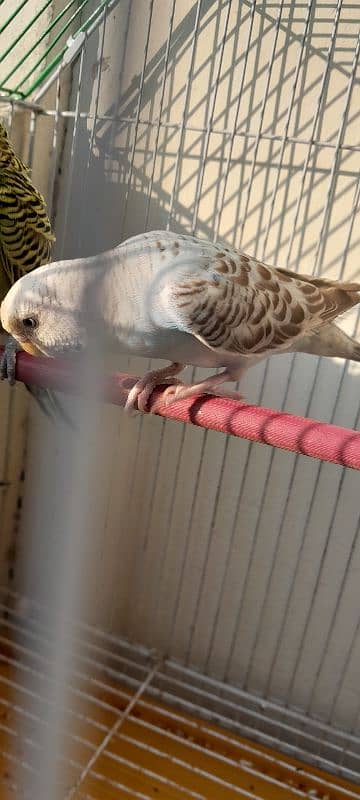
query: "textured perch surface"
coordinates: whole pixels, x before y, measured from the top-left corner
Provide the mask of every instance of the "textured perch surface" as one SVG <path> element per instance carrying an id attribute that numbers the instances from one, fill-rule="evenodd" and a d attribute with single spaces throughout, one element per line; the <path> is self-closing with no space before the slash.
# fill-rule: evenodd
<path id="1" fill-rule="evenodd" d="M 244 404 L 232 399 L 207 395 L 183 400 L 167 405 L 162 401 L 162 392 L 160 388 L 153 393 L 149 406 L 151 411 L 161 416 L 254 441 L 356 469 L 360 469 L 360 432 L 275 410 Z M 16 376 L 22 382 L 67 392 L 78 392 L 80 388 L 79 381 L 73 366 L 70 362 L 52 359 L 35 358 L 23 353 L 18 353 Z M 104 384 L 104 400 L 123 407 L 129 391 L 138 378 L 122 373 L 113 373 L 106 376 Z"/>

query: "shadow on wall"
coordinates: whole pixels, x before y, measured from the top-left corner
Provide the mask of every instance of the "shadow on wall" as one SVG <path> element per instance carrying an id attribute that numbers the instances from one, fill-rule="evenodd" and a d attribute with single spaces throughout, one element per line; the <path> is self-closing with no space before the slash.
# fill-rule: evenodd
<path id="1" fill-rule="evenodd" d="M 59 225 L 66 225 L 66 255 L 89 254 L 116 244 L 124 238 L 147 228 L 166 227 L 221 239 L 277 263 L 305 270 L 316 268 L 338 277 L 356 243 L 348 241 L 349 223 L 358 178 L 359 150 L 352 150 L 360 112 L 354 103 L 351 80 L 356 34 L 355 22 L 335 18 L 330 9 L 328 18 L 318 18 L 315 2 L 307 20 L 305 7 L 299 16 L 294 6 L 267 9 L 265 5 L 223 3 L 218 0 L 204 0 L 200 3 L 184 3 L 172 19 L 172 2 L 160 2 L 163 14 L 150 14 L 151 4 L 145 4 L 142 16 L 128 3 L 119 3 L 87 43 L 81 73 L 79 62 L 74 68 L 72 106 L 75 110 L 80 79 L 79 111 L 89 118 L 81 117 L 75 125 L 69 122 L 65 161 L 71 174 L 65 172 L 70 197 L 65 221 L 59 209 Z M 348 34 L 346 49 L 342 46 L 345 21 Z M 326 54 L 335 31 L 334 45 L 329 59 Z"/>
<path id="2" fill-rule="evenodd" d="M 128 236 L 149 229 L 169 227 L 180 232 L 190 232 L 238 246 L 273 263 L 310 272 L 315 269 L 329 276 L 355 278 L 359 242 L 354 233 L 359 197 L 359 150 L 353 150 L 360 111 L 354 101 L 356 23 L 349 17 L 338 19 L 330 8 L 327 16 L 317 14 L 317 3 L 297 14 L 294 4 L 272 7 L 209 0 L 176 4 L 174 17 L 172 0 L 145 4 L 141 18 L 132 3 L 118 3 L 87 43 L 83 56 L 73 68 L 73 87 L 70 106 L 77 116 L 69 121 L 62 164 L 63 174 L 57 190 L 57 257 L 87 255 L 112 247 Z M 300 380 L 291 381 L 294 361 L 284 356 L 271 362 L 276 381 L 267 381 L 268 365 L 261 365 L 250 373 L 244 385 L 250 399 L 291 410 L 311 411 L 312 382 L 320 370 L 333 388 L 329 395 L 334 406 L 341 366 L 319 366 L 315 357 L 305 371 L 305 357 L 296 356 Z M 352 334 L 356 326 L 355 316 L 347 315 L 347 330 Z M 315 414 L 327 420 L 332 410 L 322 412 L 315 402 Z"/>
<path id="3" fill-rule="evenodd" d="M 93 254 L 147 228 L 164 227 L 225 240 L 276 263 L 311 270 L 314 265 L 326 275 L 355 277 L 350 264 L 357 263 L 355 229 L 359 151 L 352 149 L 359 112 L 354 106 L 351 80 L 355 26 L 348 10 L 340 20 L 328 66 L 327 51 L 337 18 L 327 4 L 313 3 L 298 77 L 297 69 L 306 23 L 306 8 L 291 4 L 228 3 L 221 0 L 177 3 L 173 20 L 171 0 L 155 1 L 148 40 L 151 4 L 146 1 L 140 18 L 137 3 L 119 2 L 86 45 L 83 57 L 74 67 L 71 109 L 80 114 L 69 120 L 56 205 L 57 257 Z M 127 419 L 117 410 L 107 408 L 104 435 L 103 504 L 99 521 L 94 594 L 103 600 L 100 615 L 113 630 L 155 647 L 217 677 L 299 706 L 310 703 L 311 677 L 324 669 L 330 680 L 316 702 L 328 705 L 337 679 L 330 658 L 322 662 L 321 648 L 337 636 L 347 638 L 337 650 L 345 664 L 357 622 L 356 569 L 351 574 L 351 608 L 343 625 L 340 602 L 348 585 L 344 577 L 354 556 L 352 549 L 359 516 L 353 472 L 182 425 L 166 425 L 154 417 Z M 280 356 L 271 360 L 271 381 L 263 364 L 250 372 L 242 387 L 247 399 L 351 427 L 358 424 L 358 367 L 303 355 L 296 358 Z M 310 677 L 305 687 L 292 684 L 292 675 L 301 676 L 303 652 Z M 353 720 L 353 696 L 349 693 L 345 716 Z M 119 366 L 139 374 L 139 363 Z"/>

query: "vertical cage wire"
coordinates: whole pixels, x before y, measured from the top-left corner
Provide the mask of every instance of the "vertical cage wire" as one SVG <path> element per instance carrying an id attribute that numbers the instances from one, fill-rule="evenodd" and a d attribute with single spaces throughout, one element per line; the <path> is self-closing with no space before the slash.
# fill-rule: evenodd
<path id="1" fill-rule="evenodd" d="M 245 2 L 240 12 L 235 3 L 200 0 L 180 5 L 174 0 L 148 0 L 141 25 L 136 25 L 136 9 L 130 3 L 105 3 L 102 14 L 35 97 L 42 107 L 28 115 L 30 156 L 36 170 L 44 127 L 52 134 L 49 169 L 50 204 L 58 232 L 58 255 L 81 255 L 107 248 L 132 233 L 150 227 L 169 228 L 244 246 L 277 264 L 337 277 L 350 274 L 357 254 L 356 227 L 359 211 L 359 143 L 356 138 L 359 42 L 357 12 L 342 0 L 329 4 L 314 0 L 294 9 L 283 3 Z M 211 713 L 221 724 L 299 755 L 356 780 L 359 748 L 359 710 L 354 683 L 360 643 L 355 581 L 359 558 L 358 513 L 355 507 L 356 482 L 347 471 L 239 442 L 149 419 L 126 421 L 108 409 L 103 417 L 106 468 L 100 480 L 98 530 L 92 543 L 99 600 L 94 614 L 103 629 L 111 627 L 117 642 L 128 640 L 170 655 L 170 664 L 142 676 L 141 689 L 205 716 Z M 357 427 L 356 368 L 298 356 L 255 369 L 244 385 L 261 402 Z M 86 763 L 77 766 L 79 783 L 86 782 L 120 725 L 117 716 Z M 328 250 L 337 230 L 343 247 L 339 257 Z M 33 433 L 29 451 L 30 464 L 35 464 L 38 445 Z M 28 501 L 23 524 L 24 546 L 31 522 Z M 127 38 L 116 51 L 112 35 L 127 30 Z M 131 358 L 127 369 L 137 372 L 140 364 Z M 341 201 L 348 211 L 342 220 L 338 210 Z M 69 97 L 62 89 L 71 76 Z M 356 331 L 357 318 L 346 323 Z M 68 796 L 76 797 L 76 780 Z M 123 743 L 132 736 L 120 731 Z M 117 782 L 116 792 L 128 791 Z M 226 696 L 233 690 L 236 703 Z"/>

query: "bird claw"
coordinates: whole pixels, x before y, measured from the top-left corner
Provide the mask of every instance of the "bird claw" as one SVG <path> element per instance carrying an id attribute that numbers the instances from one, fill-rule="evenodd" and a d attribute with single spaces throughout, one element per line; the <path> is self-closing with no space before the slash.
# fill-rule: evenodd
<path id="1" fill-rule="evenodd" d="M 145 412 L 152 393 L 157 386 L 168 384 L 168 388 L 163 393 L 160 398 L 160 402 L 169 405 L 177 401 L 196 396 L 207 394 L 234 399 L 244 403 L 244 398 L 239 392 L 228 390 L 219 385 L 226 381 L 235 380 L 235 376 L 227 370 L 197 383 L 186 385 L 174 376 L 183 369 L 183 365 L 178 362 L 174 362 L 167 367 L 149 372 L 142 378 L 138 380 L 129 392 L 125 406 L 125 410 L 131 414 L 136 411 Z"/>
<path id="2" fill-rule="evenodd" d="M 130 415 L 132 415 L 138 411 L 144 413 L 147 409 L 148 402 L 154 390 L 159 384 L 159 379 L 153 378 L 148 378 L 145 376 L 136 383 L 129 392 L 125 406 L 125 411 Z M 161 377 L 161 384 L 170 383 L 169 389 L 174 385 L 184 385 L 181 381 L 173 377 L 165 378 Z"/>
<path id="3" fill-rule="evenodd" d="M 165 390 L 163 398 L 166 406 L 176 402 L 198 395 L 203 395 L 210 394 L 214 396 L 223 397 L 229 399 L 234 399 L 241 402 L 244 402 L 244 397 L 238 392 L 218 387 L 213 389 L 209 386 L 207 389 L 204 387 L 197 384 L 189 385 L 180 384 L 182 385 L 171 385 Z"/>
<path id="4" fill-rule="evenodd" d="M 186 390 L 188 387 L 182 383 L 181 387 L 173 382 L 165 391 L 162 399 L 165 401 L 165 405 L 169 405 L 179 399 L 179 395 L 181 390 L 182 389 Z"/>
<path id="5" fill-rule="evenodd" d="M 172 362 L 171 364 L 158 370 L 149 371 L 144 377 L 138 380 L 129 392 L 125 406 L 125 411 L 130 414 L 137 411 L 144 412 L 147 410 L 147 405 L 152 393 L 156 387 L 164 384 L 168 384 L 172 385 L 182 383 L 174 376 L 183 370 L 184 366 L 179 362 Z"/>
<path id="6" fill-rule="evenodd" d="M 0 380 L 7 380 L 10 385 L 14 385 L 16 381 L 16 366 L 17 348 L 17 344 L 15 340 L 11 338 L 8 338 L 5 345 L 3 353 L 0 360 Z"/>
<path id="7" fill-rule="evenodd" d="M 235 390 L 229 390 L 225 388 L 218 388 L 211 393 L 215 396 L 222 397 L 226 399 L 233 399 L 243 403 L 247 402 L 246 401 L 245 397 L 239 392 Z"/>

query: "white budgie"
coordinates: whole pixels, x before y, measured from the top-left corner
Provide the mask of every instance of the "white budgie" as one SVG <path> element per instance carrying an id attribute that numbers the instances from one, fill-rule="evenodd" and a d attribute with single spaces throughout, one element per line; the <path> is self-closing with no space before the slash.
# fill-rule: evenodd
<path id="1" fill-rule="evenodd" d="M 168 382 L 167 399 L 178 399 L 205 392 L 223 393 L 220 385 L 227 381 L 237 381 L 246 369 L 271 354 L 299 351 L 360 361 L 360 345 L 332 323 L 334 319 L 360 301 L 360 283 L 339 282 L 307 276 L 268 266 L 243 253 L 190 236 L 161 231 L 134 236 L 115 249 L 94 257 L 53 263 L 25 275 L 11 288 L 1 306 L 1 323 L 28 353 L 53 357 L 86 348 L 89 338 L 89 324 L 96 324 L 97 332 L 106 347 L 118 352 L 170 360 L 170 365 L 144 376 L 130 392 L 126 407 L 144 410 L 155 385 Z M 196 384 L 184 385 L 175 378 L 185 365 L 220 368 L 224 370 Z"/>

